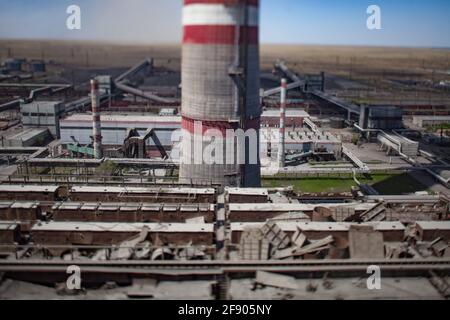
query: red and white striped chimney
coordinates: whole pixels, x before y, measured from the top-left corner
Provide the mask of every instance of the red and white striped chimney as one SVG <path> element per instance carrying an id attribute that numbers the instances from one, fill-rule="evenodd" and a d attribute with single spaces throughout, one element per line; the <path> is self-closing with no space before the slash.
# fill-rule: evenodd
<path id="1" fill-rule="evenodd" d="M 229 150 L 223 150 L 223 164 L 215 164 L 199 163 L 194 159 L 200 155 L 194 151 L 195 139 L 194 128 L 201 121 L 200 131 L 196 134 L 204 136 L 205 132 L 212 129 L 220 132 L 225 142 L 225 131 L 231 129 L 255 129 L 259 132 L 261 111 L 259 93 L 260 84 L 259 59 L 259 0 L 184 0 L 183 17 L 182 84 L 182 128 L 191 134 L 183 137 L 183 154 L 180 169 L 180 181 L 192 181 L 195 184 L 211 182 L 227 186 L 260 186 L 259 144 L 258 147 L 258 164 L 230 164 L 225 158 L 230 157 Z M 246 94 L 242 93 L 230 74 L 232 68 L 243 71 L 243 84 Z M 234 151 L 231 157 L 235 156 Z"/>
<path id="2" fill-rule="evenodd" d="M 100 107 L 100 99 L 98 89 L 98 82 L 95 80 L 91 80 L 90 85 L 91 83 L 91 100 L 93 120 L 93 138 L 94 156 L 96 159 L 100 159 L 103 157 L 102 152 L 102 137 L 101 130 Z"/>
<path id="3" fill-rule="evenodd" d="M 280 116 L 279 139 L 278 157 L 279 167 L 282 167 L 281 168 L 285 167 L 285 157 L 286 153 L 285 148 L 285 138 L 286 130 L 285 126 L 286 122 L 286 110 L 287 88 L 287 83 L 286 79 L 282 79 L 281 84 L 281 91 L 280 112 Z"/>

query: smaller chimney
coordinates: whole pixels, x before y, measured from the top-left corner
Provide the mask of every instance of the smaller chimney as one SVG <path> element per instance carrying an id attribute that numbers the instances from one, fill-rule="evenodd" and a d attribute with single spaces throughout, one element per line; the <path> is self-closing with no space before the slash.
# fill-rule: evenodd
<path id="1" fill-rule="evenodd" d="M 285 133 L 286 111 L 286 107 L 287 87 L 287 83 L 286 79 L 282 79 L 281 84 L 281 91 L 280 114 L 280 127 L 279 142 L 278 157 L 279 167 L 284 168 L 285 166 Z"/>
<path id="2" fill-rule="evenodd" d="M 100 99 L 98 89 L 98 82 L 95 80 L 91 80 L 90 85 L 91 83 L 91 100 L 93 119 L 93 138 L 94 154 L 96 159 L 100 159 L 103 157 L 102 152 L 102 139 L 101 130 L 100 107 Z"/>

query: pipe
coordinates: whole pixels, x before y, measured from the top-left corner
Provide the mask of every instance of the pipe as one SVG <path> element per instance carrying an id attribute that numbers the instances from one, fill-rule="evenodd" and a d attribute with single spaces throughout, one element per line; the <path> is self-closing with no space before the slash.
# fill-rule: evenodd
<path id="1" fill-rule="evenodd" d="M 102 159 L 102 143 L 101 126 L 100 111 L 99 113 L 100 102 L 98 90 L 98 82 L 95 80 L 91 80 L 91 100 L 93 119 L 93 136 L 94 154 L 96 159 Z"/>
<path id="2" fill-rule="evenodd" d="M 16 108 L 16 107 L 20 107 L 20 103 L 21 101 L 20 99 L 16 99 L 16 100 L 11 101 L 0 105 L 0 111 L 5 111 Z"/>
<path id="3" fill-rule="evenodd" d="M 139 72 L 143 69 L 148 66 L 152 66 L 153 64 L 153 59 L 145 59 L 143 62 L 130 69 L 115 79 L 115 82 L 121 82 L 121 81 L 126 79 L 126 78 L 130 77 Z"/>
<path id="4" fill-rule="evenodd" d="M 116 82 L 115 84 L 118 89 L 127 93 L 147 99 L 153 101 L 166 104 L 171 104 L 175 103 L 175 101 L 168 99 L 162 98 L 152 94 L 146 93 L 141 90 L 133 88 L 121 82 Z"/>
<path id="5" fill-rule="evenodd" d="M 282 79 L 281 84 L 281 90 L 280 113 L 280 126 L 279 138 L 278 159 L 280 169 L 285 167 L 285 154 L 286 156 L 285 147 L 285 131 L 286 115 L 287 81 L 286 79 Z"/>
<path id="6" fill-rule="evenodd" d="M 118 77 L 114 81 L 116 88 L 127 93 L 146 99 L 156 102 L 161 103 L 168 104 L 172 104 L 176 102 L 169 99 L 162 98 L 155 95 L 146 93 L 141 90 L 131 87 L 126 84 L 126 80 L 147 67 L 153 67 L 153 59 L 147 59 L 138 65 L 130 69 Z"/>

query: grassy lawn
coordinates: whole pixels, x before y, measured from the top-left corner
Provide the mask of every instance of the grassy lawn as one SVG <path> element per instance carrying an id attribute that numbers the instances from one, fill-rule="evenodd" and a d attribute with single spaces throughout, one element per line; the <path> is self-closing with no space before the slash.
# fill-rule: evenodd
<path id="1" fill-rule="evenodd" d="M 352 186 L 357 186 L 353 179 L 344 179 L 316 178 L 314 179 L 282 180 L 270 179 L 263 180 L 263 186 L 268 187 L 280 187 L 293 186 L 296 192 L 313 193 L 333 193 L 350 192 Z M 426 190 L 426 188 L 419 182 L 407 174 L 398 174 L 396 175 L 372 175 L 370 179 L 360 179 L 360 182 L 372 185 L 381 194 L 390 195 L 394 195 Z"/>

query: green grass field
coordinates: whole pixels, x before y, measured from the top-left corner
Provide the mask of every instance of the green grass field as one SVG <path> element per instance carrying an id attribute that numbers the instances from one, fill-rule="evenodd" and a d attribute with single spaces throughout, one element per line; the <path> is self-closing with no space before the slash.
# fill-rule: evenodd
<path id="1" fill-rule="evenodd" d="M 264 187 L 282 187 L 293 186 L 295 192 L 312 193 L 335 193 L 350 192 L 352 187 L 356 185 L 355 181 L 351 179 L 338 178 L 334 179 L 328 178 L 304 178 L 306 179 L 290 180 L 264 179 L 263 184 Z M 407 174 L 398 174 L 396 175 L 372 175 L 370 179 L 359 179 L 361 183 L 364 183 L 373 186 L 380 194 L 393 195 L 411 193 L 418 191 L 426 191 L 426 187 L 416 180 Z"/>

